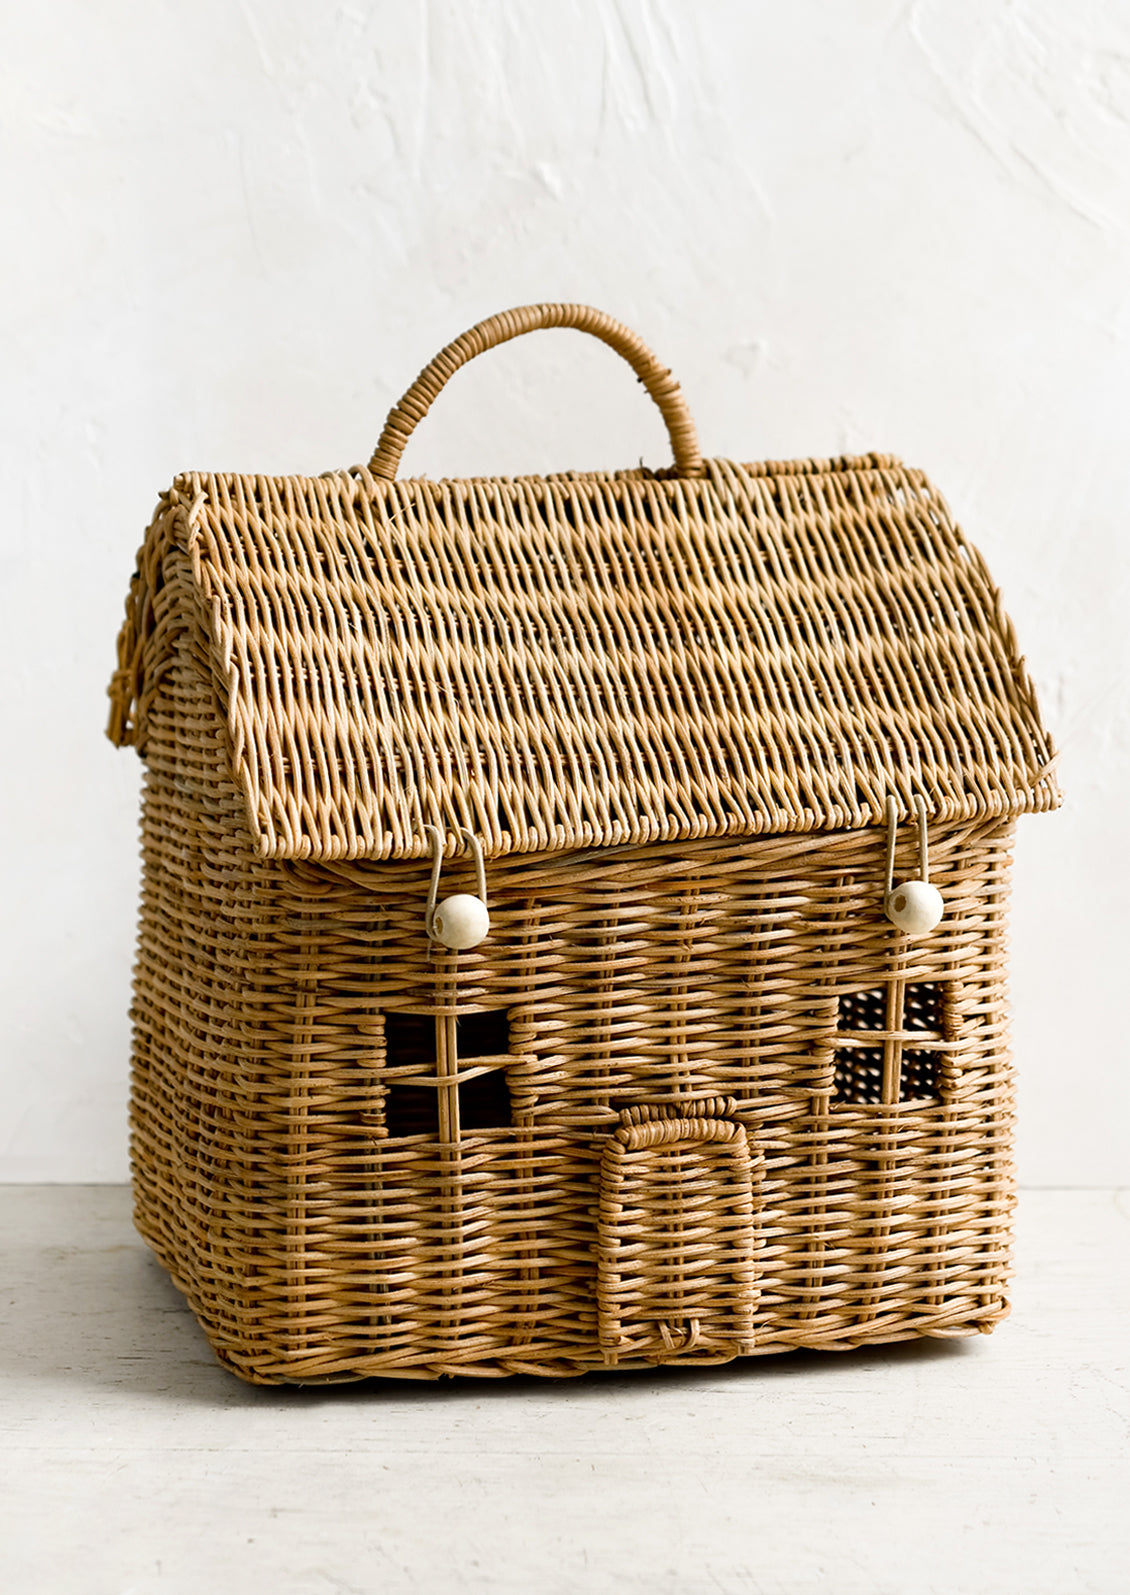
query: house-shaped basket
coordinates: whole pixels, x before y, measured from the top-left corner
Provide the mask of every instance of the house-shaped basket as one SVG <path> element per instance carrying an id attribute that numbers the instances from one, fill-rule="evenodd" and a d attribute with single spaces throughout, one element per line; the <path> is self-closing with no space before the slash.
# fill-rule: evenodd
<path id="1" fill-rule="evenodd" d="M 392 413 L 370 465 L 319 478 L 185 474 L 160 500 L 129 592 L 110 733 L 144 756 L 143 893 L 133 1016 L 132 1145 L 137 1224 L 187 1296 L 220 1359 L 257 1382 L 581 1371 L 987 1331 L 1007 1312 L 1013 1091 L 1005 1028 L 1008 874 L 1014 817 L 1057 805 L 1052 753 L 1012 631 L 986 569 L 922 474 L 882 455 L 757 465 L 702 459 L 678 385 L 631 332 L 586 307 L 551 304 L 495 316 L 442 351 Z M 405 438 L 459 364 L 517 333 L 553 325 L 590 331 L 627 358 L 668 422 L 675 468 L 513 479 L 394 480 Z"/>

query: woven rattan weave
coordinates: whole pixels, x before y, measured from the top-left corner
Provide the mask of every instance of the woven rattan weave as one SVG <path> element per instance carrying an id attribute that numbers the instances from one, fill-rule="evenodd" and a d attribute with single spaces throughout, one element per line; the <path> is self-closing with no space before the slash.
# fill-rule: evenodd
<path id="1" fill-rule="evenodd" d="M 133 1157 L 137 1223 L 187 1295 L 221 1360 L 254 1381 L 579 1371 L 988 1330 L 1007 1310 L 1013 1095 L 1006 1031 L 1005 948 L 1011 832 L 1018 813 L 1055 807 L 1054 760 L 1010 626 L 985 568 L 923 476 L 885 456 L 753 465 L 703 459 L 679 387 L 634 335 L 592 309 L 533 306 L 486 321 L 443 351 L 393 411 L 371 464 L 318 478 L 186 474 L 162 498 L 138 560 L 112 688 L 111 735 L 144 755 L 142 915 L 134 1002 Z M 668 422 L 675 469 L 508 479 L 393 480 L 406 437 L 459 364 L 506 338 L 541 327 L 580 327 L 628 359 Z M 442 891 L 482 895 L 474 854 L 483 862 L 491 931 L 468 952 L 439 944 L 428 910 L 436 832 L 443 844 Z M 920 874 L 924 850 L 945 914 L 928 935 L 903 935 L 885 911 L 888 837 L 899 882 Z"/>

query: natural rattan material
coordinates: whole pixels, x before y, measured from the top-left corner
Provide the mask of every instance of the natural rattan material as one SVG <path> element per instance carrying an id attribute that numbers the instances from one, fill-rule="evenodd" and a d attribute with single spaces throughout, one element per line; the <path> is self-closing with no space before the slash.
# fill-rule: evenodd
<path id="1" fill-rule="evenodd" d="M 363 472 L 316 479 L 185 476 L 165 498 L 143 557 L 123 646 L 116 733 L 146 746 L 149 696 L 162 678 L 176 634 L 158 620 L 157 593 L 167 549 L 181 548 L 192 561 L 190 605 L 206 617 L 205 647 L 253 833 L 264 856 L 297 858 L 412 857 L 427 853 L 426 825 L 475 831 L 489 855 L 693 837 L 882 825 L 891 792 L 907 815 L 919 790 L 937 821 L 1016 813 L 1055 804 L 1049 750 L 1014 640 L 988 575 L 921 474 L 877 457 L 766 469 L 709 461 L 703 480 L 608 477 L 385 483 Z"/>
<path id="2" fill-rule="evenodd" d="M 407 440 L 452 374 L 476 355 L 529 331 L 562 327 L 584 331 L 599 338 L 624 357 L 661 411 L 671 440 L 676 472 L 686 478 L 701 474 L 702 462 L 695 428 L 678 383 L 634 332 L 591 307 L 568 304 L 542 304 L 518 308 L 489 318 L 454 340 L 425 367 L 399 404 L 391 411 L 368 467 L 374 476 L 394 479 Z"/>
<path id="3" fill-rule="evenodd" d="M 1051 751 L 1008 623 L 984 568 L 919 473 L 873 457 L 749 467 L 711 460 L 700 474 L 394 483 L 363 469 L 317 479 L 184 476 L 163 500 L 141 553 L 121 641 L 111 732 L 145 753 L 143 905 L 134 1010 L 133 1152 L 138 1224 L 188 1295 L 221 1359 L 255 1381 L 530 1371 L 553 1373 L 987 1330 L 1006 1312 L 1012 1089 L 1006 1034 L 1005 946 L 1012 817 L 1056 804 Z M 911 942 L 884 916 L 886 798 L 907 815 L 920 794 L 929 814 L 929 870 L 947 905 L 936 932 Z M 442 892 L 477 890 L 459 827 L 480 837 L 487 857 L 491 935 L 475 950 L 454 955 L 427 940 L 428 823 L 450 836 Z M 917 873 L 918 836 L 909 822 L 898 834 L 896 880 Z M 548 324 L 540 306 L 499 324 Z"/>

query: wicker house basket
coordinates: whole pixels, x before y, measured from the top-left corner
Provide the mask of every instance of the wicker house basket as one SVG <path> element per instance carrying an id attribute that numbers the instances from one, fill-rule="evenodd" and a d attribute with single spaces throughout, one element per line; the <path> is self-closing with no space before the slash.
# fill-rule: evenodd
<path id="1" fill-rule="evenodd" d="M 314 478 L 186 474 L 160 499 L 127 600 L 109 734 L 144 756 L 143 890 L 134 1004 L 132 1139 L 137 1224 L 187 1296 L 221 1361 L 254 1382 L 528 1372 L 553 1374 L 987 1331 L 1007 1312 L 1013 1095 L 1006 1031 L 1006 916 L 1014 816 L 1057 805 L 1052 753 L 1012 631 L 986 569 L 922 474 L 884 456 L 751 465 L 703 459 L 678 385 L 630 331 L 586 307 L 541 304 L 491 318 L 442 351 L 392 412 L 370 465 Z M 597 335 L 628 361 L 667 421 L 675 468 L 513 479 L 395 480 L 404 442 L 450 375 L 472 356 L 527 330 L 570 326 Z"/>

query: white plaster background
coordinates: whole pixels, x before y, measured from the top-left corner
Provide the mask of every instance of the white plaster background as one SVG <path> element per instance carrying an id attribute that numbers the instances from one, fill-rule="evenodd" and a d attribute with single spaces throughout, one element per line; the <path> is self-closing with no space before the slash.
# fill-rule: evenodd
<path id="1" fill-rule="evenodd" d="M 1001 583 L 1063 754 L 1064 811 L 1022 823 L 1015 904 L 1015 1049 L 1021 1074 L 1021 1175 L 1031 1184 L 1127 1181 L 1127 670 L 1130 339 L 1130 6 L 1098 0 L 760 0 L 308 0 L 40 0 L 6 7 L 0 74 L 3 197 L 2 526 L 2 947 L 0 1179 L 68 1181 L 124 1179 L 128 992 L 136 890 L 136 759 L 103 741 L 104 691 L 132 560 L 157 492 L 182 468 L 313 472 L 367 457 L 388 406 L 435 349 L 485 313 L 538 298 L 588 300 L 637 327 L 682 379 L 707 451 L 745 459 L 880 448 L 930 471 Z M 666 457 L 662 427 L 628 372 L 597 344 L 560 332 L 506 347 L 459 376 L 408 451 L 407 470 L 435 474 L 614 466 Z"/>

